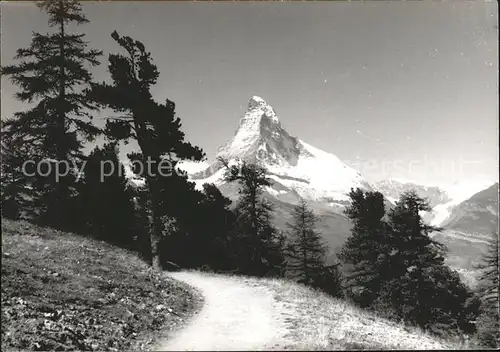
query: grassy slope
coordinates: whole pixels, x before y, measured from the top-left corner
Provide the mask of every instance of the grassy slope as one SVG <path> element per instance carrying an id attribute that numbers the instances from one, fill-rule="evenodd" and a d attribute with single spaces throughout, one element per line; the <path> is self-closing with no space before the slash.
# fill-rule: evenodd
<path id="1" fill-rule="evenodd" d="M 276 309 L 282 312 L 289 332 L 285 338 L 290 342 L 280 349 L 293 350 L 339 350 L 372 349 L 382 350 L 391 349 L 401 350 L 416 349 L 451 349 L 467 348 L 467 346 L 429 336 L 417 328 L 403 326 L 380 317 L 351 305 L 345 301 L 333 298 L 323 293 L 287 280 L 253 278 L 233 276 L 229 279 L 240 280 L 252 286 L 263 286 L 273 291 Z"/>
<path id="2" fill-rule="evenodd" d="M 2 320 L 1 325 L 2 349 L 57 350 L 138 350 L 150 347 L 159 332 L 175 328 L 201 306 L 201 296 L 183 284 L 151 271 L 148 266 L 134 254 L 107 244 L 75 235 L 35 226 L 26 222 L 15 222 L 2 219 L 2 270 L 1 285 Z"/>

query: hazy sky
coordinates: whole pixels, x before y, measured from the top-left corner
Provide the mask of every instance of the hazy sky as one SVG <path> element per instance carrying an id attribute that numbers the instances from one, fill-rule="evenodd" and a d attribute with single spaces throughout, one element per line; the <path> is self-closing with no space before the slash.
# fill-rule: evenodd
<path id="1" fill-rule="evenodd" d="M 498 23 L 496 2 L 469 1 L 387 2 L 200 3 L 142 2 L 85 2 L 84 9 L 91 23 L 81 27 L 92 47 L 105 50 L 104 65 L 93 71 L 97 80 L 107 79 L 107 53 L 120 50 L 109 34 L 114 30 L 142 41 L 150 52 L 161 74 L 153 93 L 158 100 L 170 99 L 174 101 L 188 139 L 204 149 L 209 160 L 213 159 L 217 148 L 232 137 L 252 95 L 261 96 L 274 107 L 284 128 L 291 134 L 319 148 L 335 154 L 346 163 L 356 168 L 370 181 L 392 177 L 411 179 L 423 183 L 440 184 L 463 180 L 498 180 Z M 31 4 L 11 4 L 2 2 L 2 64 L 10 64 L 17 48 L 29 46 L 32 31 L 46 31 L 46 16 Z M 2 119 L 25 107 L 11 97 L 17 89 L 2 77 Z"/>

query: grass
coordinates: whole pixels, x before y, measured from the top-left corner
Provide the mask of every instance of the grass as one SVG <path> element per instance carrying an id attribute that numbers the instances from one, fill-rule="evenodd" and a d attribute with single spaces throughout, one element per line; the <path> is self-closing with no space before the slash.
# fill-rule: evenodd
<path id="1" fill-rule="evenodd" d="M 185 285 L 153 271 L 133 253 L 112 246 L 106 243 L 75 235 L 33 225 L 27 222 L 2 219 L 1 336 L 1 350 L 144 350 L 153 345 L 156 337 L 184 323 L 201 305 L 202 299 L 199 293 Z"/>
<path id="2" fill-rule="evenodd" d="M 324 293 L 294 282 L 281 279 L 266 279 L 235 276 L 230 278 L 253 286 L 260 287 L 264 286 L 272 292 L 277 310 L 281 312 L 281 317 L 285 322 L 287 333 L 285 337 L 287 344 L 278 349 L 295 350 L 385 350 L 389 349 L 406 350 L 436 349 L 440 350 L 461 349 L 465 347 L 453 341 L 446 341 L 429 335 L 417 328 L 403 326 L 356 307 L 346 301 L 334 298 Z"/>

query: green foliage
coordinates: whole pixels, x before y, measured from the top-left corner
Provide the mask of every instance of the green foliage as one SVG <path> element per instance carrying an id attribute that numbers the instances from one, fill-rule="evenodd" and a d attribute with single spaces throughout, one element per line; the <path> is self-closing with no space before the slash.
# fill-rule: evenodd
<path id="1" fill-rule="evenodd" d="M 447 267 L 444 263 L 445 247 L 430 238 L 429 234 L 440 229 L 424 223 L 420 215 L 421 211 L 429 211 L 430 207 L 426 201 L 417 196 L 415 192 L 411 191 L 401 195 L 396 207 L 389 212 L 389 241 L 395 254 L 390 258 L 391 272 L 393 278 L 384 285 L 382 296 L 389 295 L 393 309 L 399 317 L 423 328 L 440 331 L 434 327 L 441 325 L 450 330 L 472 333 L 475 329 L 473 322 L 477 317 L 479 305 L 473 294 L 460 280 L 458 274 Z M 395 303 L 396 296 L 404 297 Z"/>
<path id="2" fill-rule="evenodd" d="M 350 269 L 346 280 L 349 286 L 349 295 L 362 306 L 377 310 L 387 317 L 408 322 L 439 334 L 449 330 L 471 333 L 475 330 L 474 322 L 479 312 L 479 301 L 473 294 L 459 279 L 459 275 L 444 264 L 444 246 L 432 239 L 428 234 L 441 230 L 423 223 L 420 213 L 429 210 L 429 205 L 412 191 L 402 194 L 395 207 L 385 214 L 382 195 L 377 192 L 364 192 L 359 189 L 350 193 L 352 204 L 345 212 L 353 221 L 353 232 L 342 250 L 341 259 Z"/>
<path id="3" fill-rule="evenodd" d="M 261 276 L 282 276 L 285 264 L 282 245 L 283 241 L 282 234 L 272 225 L 272 205 L 262 198 L 263 188 L 270 185 L 266 169 L 260 166 L 242 161 L 240 167 L 233 165 L 228 165 L 227 161 L 220 159 L 226 168 L 225 178 L 226 182 L 236 182 L 240 184 L 238 205 L 235 210 L 236 218 L 236 225 L 232 243 L 232 247 L 236 260 L 235 264 L 241 274 Z"/>
<path id="4" fill-rule="evenodd" d="M 339 269 L 340 263 L 332 265 L 326 265 L 322 267 L 318 274 L 315 278 L 311 285 L 313 287 L 321 290 L 336 298 L 343 298 L 344 296 L 343 278 Z"/>
<path id="5" fill-rule="evenodd" d="M 374 307 L 385 307 L 383 315 L 415 325 L 439 335 L 460 331 L 469 334 L 474 332 L 475 328 L 473 321 L 477 318 L 480 302 L 460 280 L 459 275 L 446 266 L 429 266 L 421 269 L 416 268 L 399 277 L 384 283 L 380 295 L 374 303 Z"/>
<path id="6" fill-rule="evenodd" d="M 299 203 L 294 209 L 292 215 L 292 222 L 288 224 L 289 229 L 287 242 L 285 246 L 285 251 L 287 259 L 286 268 L 286 276 L 290 277 L 296 280 L 300 283 L 317 288 L 335 297 L 343 297 L 342 280 L 341 275 L 338 269 L 338 265 L 326 265 L 326 254 L 328 250 L 326 244 L 324 244 L 320 234 L 316 229 L 318 218 L 308 206 L 307 202 L 302 198 Z"/>
<path id="7" fill-rule="evenodd" d="M 1 144 L 1 161 L 0 165 L 1 179 L 1 204 L 2 216 L 12 219 L 16 219 L 30 217 L 34 216 L 34 205 L 32 201 L 36 194 L 32 186 L 30 177 L 25 174 L 33 174 L 33 165 L 28 165 L 23 173 L 23 166 L 27 156 L 34 156 L 35 152 L 30 145 L 25 143 L 21 138 L 16 138 L 12 136 L 2 133 Z"/>
<path id="8" fill-rule="evenodd" d="M 492 310 L 484 310 L 479 316 L 477 320 L 477 332 L 476 337 L 479 342 L 480 346 L 488 348 L 498 349 L 500 345 L 500 317 L 498 311 Z"/>
<path id="9" fill-rule="evenodd" d="M 101 131 L 89 122 L 90 112 L 94 107 L 89 101 L 83 89 L 90 84 L 92 77 L 86 66 L 96 66 L 101 52 L 96 50 L 87 50 L 87 44 L 84 40 L 84 34 L 74 34 L 66 32 L 69 23 L 80 25 L 88 22 L 82 12 L 78 1 L 39 1 L 38 6 L 47 13 L 49 26 L 56 30 L 51 34 L 33 33 L 31 47 L 24 49 L 18 49 L 15 57 L 20 63 L 2 68 L 2 75 L 8 76 L 12 83 L 20 87 L 20 91 L 15 95 L 17 99 L 32 106 L 26 110 L 18 112 L 4 124 L 6 135 L 30 145 L 31 150 L 37 150 L 36 161 L 46 158 L 59 161 L 74 161 L 82 156 L 82 143 L 94 138 Z M 75 177 L 74 170 L 70 169 L 68 175 L 57 180 L 55 172 L 32 182 L 30 186 L 35 187 L 42 198 L 38 203 L 43 204 L 41 220 L 54 226 L 70 228 L 73 220 L 71 202 Z M 25 154 L 25 160 L 29 160 L 30 154 Z"/>
<path id="10" fill-rule="evenodd" d="M 480 273 L 479 277 L 481 298 L 483 302 L 498 307 L 499 295 L 499 276 L 500 250 L 498 233 L 493 233 L 488 245 L 488 251 L 484 254 L 476 268 Z"/>
<path id="11" fill-rule="evenodd" d="M 189 211 L 178 214 L 177 231 L 164 239 L 162 245 L 162 254 L 166 253 L 165 257 L 184 267 L 191 268 L 207 266 L 216 271 L 225 271 L 231 269 L 231 253 L 229 249 L 229 239 L 234 221 L 234 216 L 230 209 L 231 201 L 222 195 L 218 188 L 212 184 L 204 184 L 202 193 L 197 192 L 196 197 L 191 199 L 191 204 L 185 205 Z"/>
<path id="12" fill-rule="evenodd" d="M 349 296 L 357 303 L 363 307 L 371 305 L 379 294 L 382 283 L 391 272 L 392 268 L 388 265 L 387 260 L 392 254 L 387 243 L 387 225 L 384 220 L 385 210 L 383 195 L 378 192 L 364 192 L 359 188 L 350 192 L 351 204 L 346 208 L 345 212 L 352 222 L 352 234 L 346 241 L 339 255 L 339 259 L 348 270 L 345 283 Z"/>
<path id="13" fill-rule="evenodd" d="M 120 36 L 115 30 L 111 36 L 124 50 L 126 54 L 110 54 L 109 59 L 109 70 L 112 80 L 111 84 L 105 83 L 93 84 L 88 96 L 104 107 L 110 108 L 120 114 L 107 120 L 106 133 L 113 141 L 135 139 L 141 151 L 130 155 L 131 159 L 140 160 L 143 166 L 143 173 L 137 175 L 145 178 L 148 195 L 146 204 L 150 204 L 150 218 L 151 226 L 150 236 L 152 264 L 154 268 L 161 269 L 160 252 L 162 237 L 171 235 L 179 229 L 178 223 L 185 224 L 186 213 L 197 196 L 192 184 L 188 183 L 185 176 L 177 174 L 174 170 L 178 160 L 188 158 L 200 161 L 204 156 L 202 150 L 185 141 L 180 119 L 176 116 L 174 103 L 167 99 L 163 105 L 153 100 L 150 89 L 157 81 L 159 74 L 157 68 L 151 61 L 151 56 L 142 43 L 126 36 Z M 163 168 L 165 160 L 168 161 L 168 171 Z"/>
<path id="14" fill-rule="evenodd" d="M 204 264 L 215 270 L 227 270 L 231 269 L 231 263 L 232 259 L 230 249 L 230 235 L 234 225 L 234 215 L 230 209 L 231 204 L 231 200 L 223 195 L 217 187 L 213 184 L 204 184 L 203 189 L 204 199 L 199 203 L 198 218 L 197 241 L 196 246 L 199 250 L 199 255 Z"/>
<path id="15" fill-rule="evenodd" d="M 292 222 L 288 223 L 289 231 L 288 235 L 289 241 L 287 248 L 287 274 L 295 279 L 300 283 L 311 285 L 318 276 L 324 267 L 325 257 L 328 249 L 322 241 L 320 234 L 316 231 L 316 224 L 318 220 L 314 213 L 309 209 L 306 201 L 302 198 L 299 203 L 294 209 L 292 215 Z"/>
<path id="16" fill-rule="evenodd" d="M 113 142 L 101 148 L 97 147 L 93 150 L 86 161 L 83 184 L 79 187 L 80 193 L 79 199 L 86 223 L 85 230 L 98 239 L 123 247 L 131 249 L 135 248 L 136 237 L 142 229 L 136 225 L 134 205 L 132 199 L 133 194 L 128 188 L 124 167 L 119 160 L 117 146 Z"/>
<path id="17" fill-rule="evenodd" d="M 476 268 L 480 272 L 479 281 L 479 295 L 482 302 L 481 313 L 478 319 L 478 332 L 477 337 L 479 341 L 483 346 L 491 348 L 498 348 L 500 345 L 500 335 L 499 288 L 499 264 L 500 250 L 498 233 L 493 233 L 489 242 L 488 251 L 484 254 Z"/>

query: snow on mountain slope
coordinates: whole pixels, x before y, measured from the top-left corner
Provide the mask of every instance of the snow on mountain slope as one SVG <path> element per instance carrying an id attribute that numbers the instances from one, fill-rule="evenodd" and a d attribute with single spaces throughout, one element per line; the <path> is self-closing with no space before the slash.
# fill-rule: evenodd
<path id="1" fill-rule="evenodd" d="M 433 208 L 434 217 L 431 223 L 432 225 L 441 226 L 448 222 L 454 211 L 460 204 L 476 194 L 477 193 L 491 186 L 494 182 L 486 180 L 461 180 L 451 184 L 441 185 L 438 187 L 444 190 L 450 199 L 448 202 L 438 205 Z"/>
<path id="2" fill-rule="evenodd" d="M 416 191 L 419 196 L 428 198 L 432 207 L 432 213 L 422 214 L 423 218 L 432 225 L 446 228 L 441 232 L 434 232 L 430 236 L 445 245 L 448 250 L 446 258 L 446 263 L 459 272 L 461 276 L 472 288 L 475 284 L 477 272 L 473 269 L 487 248 L 488 231 L 498 226 L 498 213 L 493 211 L 494 206 L 498 207 L 498 188 L 491 187 L 481 192 L 477 193 L 463 202 L 463 197 L 469 195 L 471 191 L 481 187 L 481 183 L 476 183 L 465 181 L 455 184 L 455 187 L 431 186 L 426 186 L 413 182 L 391 179 L 372 184 L 373 186 L 388 198 L 397 197 L 403 192 L 412 189 Z"/>
<path id="3" fill-rule="evenodd" d="M 452 200 L 457 204 L 462 202 L 468 199 L 477 193 L 488 188 L 496 182 L 492 180 L 482 179 L 470 179 L 466 180 L 455 181 L 454 183 L 446 184 L 441 185 L 440 188 L 444 189 L 449 195 Z"/>
<path id="4" fill-rule="evenodd" d="M 235 164 L 240 160 L 259 163 L 269 171 L 270 177 L 274 182 L 268 190 L 269 194 L 275 197 L 292 203 L 301 197 L 327 205 L 339 211 L 348 201 L 347 195 L 351 188 L 361 188 L 371 190 L 370 186 L 358 172 L 344 164 L 338 157 L 314 147 L 296 137 L 289 135 L 287 131 L 283 129 L 274 109 L 261 98 L 255 96 L 250 99 L 246 113 L 240 121 L 240 126 L 231 140 L 219 149 L 215 159 L 221 157 Z M 190 180 L 196 183 L 198 189 L 205 183 L 222 184 L 224 171 L 222 163 L 218 159 L 204 170 L 196 172 L 189 172 L 190 167 L 180 167 L 188 172 Z"/>
<path id="5" fill-rule="evenodd" d="M 177 167 L 189 174 L 198 173 L 196 172 L 202 171 L 206 169 L 211 165 L 205 161 L 199 161 L 181 160 L 177 165 Z"/>
<path id="6" fill-rule="evenodd" d="M 466 200 L 481 190 L 490 186 L 493 182 L 480 181 L 474 180 L 464 180 L 450 184 L 435 186 L 424 185 L 414 181 L 403 180 L 399 179 L 391 179 L 387 180 L 383 180 L 373 184 L 373 187 L 382 193 L 388 199 L 394 203 L 399 197 L 401 193 L 411 190 L 415 190 L 419 196 L 428 199 L 433 212 L 424 214 L 424 219 L 434 226 L 440 226 L 449 220 L 449 218 L 459 204 Z"/>
<path id="7" fill-rule="evenodd" d="M 498 230 L 499 218 L 499 214 L 498 210 L 499 204 L 499 183 L 495 184 L 475 194 L 471 197 L 464 201 L 454 208 L 450 216 L 443 225 L 449 229 L 458 230 L 471 235 L 479 234 L 488 235 L 492 232 Z"/>
<path id="8" fill-rule="evenodd" d="M 436 205 L 443 204 L 451 200 L 446 192 L 438 187 L 434 186 L 428 186 L 416 183 L 417 182 L 406 182 L 393 179 L 380 181 L 374 184 L 373 187 L 382 193 L 388 198 L 397 200 L 402 193 L 413 189 L 421 197 L 427 198 L 431 207 L 435 207 Z"/>
<path id="9" fill-rule="evenodd" d="M 436 186 L 431 186 L 423 185 L 413 181 L 408 181 L 397 179 L 381 180 L 373 185 L 373 187 L 383 194 L 388 199 L 393 203 L 398 200 L 400 195 L 404 192 L 414 190 L 419 196 L 428 200 L 432 210 L 431 212 L 423 212 L 422 217 L 430 224 L 437 226 L 449 216 L 451 206 L 459 203 L 454 203 L 446 191 Z"/>
<path id="10" fill-rule="evenodd" d="M 434 207 L 432 211 L 433 212 L 433 216 L 431 221 L 430 222 L 431 225 L 436 226 L 441 226 L 449 217 L 454 207 L 458 204 L 460 203 L 455 200 L 453 200 L 446 203 L 440 204 Z"/>

